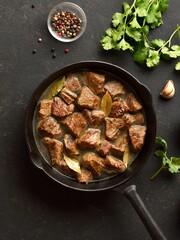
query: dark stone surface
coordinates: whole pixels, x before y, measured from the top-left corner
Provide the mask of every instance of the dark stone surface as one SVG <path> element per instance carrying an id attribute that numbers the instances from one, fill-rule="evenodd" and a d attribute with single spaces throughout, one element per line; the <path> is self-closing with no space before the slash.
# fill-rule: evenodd
<path id="1" fill-rule="evenodd" d="M 169 155 L 179 157 L 180 143 L 179 139 L 180 133 L 180 118 L 179 114 L 180 104 L 180 75 L 173 70 L 176 60 L 168 62 L 161 62 L 160 66 L 153 70 L 149 70 L 134 63 L 130 54 L 121 52 L 104 52 L 99 43 L 101 36 L 110 24 L 111 18 L 114 12 L 121 11 L 122 1 L 95 0 L 73 1 L 81 6 L 87 14 L 87 30 L 79 40 L 73 43 L 61 43 L 51 37 L 46 26 L 47 16 L 50 10 L 58 1 L 37 0 L 33 2 L 28 0 L 18 0 L 14 1 L 2 0 L 0 4 L 1 13 L 0 64 L 0 130 L 1 134 L 0 143 L 0 199 L 0 239 L 5 240 L 9 239 L 14 240 L 47 240 L 52 239 L 85 240 L 127 240 L 132 239 L 143 240 L 151 239 L 143 224 L 130 204 L 119 192 L 113 191 L 87 194 L 66 189 L 50 179 L 30 163 L 24 133 L 25 112 L 29 99 L 40 82 L 51 73 L 68 64 L 85 60 L 101 60 L 115 64 L 127 70 L 148 87 L 151 91 L 157 115 L 157 135 L 164 137 L 169 143 Z M 180 233 L 179 223 L 180 215 L 180 176 L 164 172 L 156 179 L 150 182 L 149 178 L 161 164 L 152 153 L 147 163 L 137 176 L 126 185 L 135 184 L 146 206 L 168 239 L 174 240 L 179 239 Z M 153 32 L 153 38 L 168 38 L 180 21 L 179 11 L 180 7 L 180 1 L 170 1 L 169 9 L 164 15 L 164 24 Z M 175 97 L 167 102 L 158 97 L 165 83 L 169 78 L 174 81 L 176 89 Z M 51 48 L 56 48 L 56 58 L 52 57 Z M 63 52 L 66 48 L 70 49 L 67 55 Z M 37 50 L 37 54 L 32 54 L 33 49 Z M 42 43 L 38 42 L 38 38 L 42 38 Z M 178 43 L 178 37 L 174 41 Z M 31 8 L 33 3 L 35 7 Z"/>

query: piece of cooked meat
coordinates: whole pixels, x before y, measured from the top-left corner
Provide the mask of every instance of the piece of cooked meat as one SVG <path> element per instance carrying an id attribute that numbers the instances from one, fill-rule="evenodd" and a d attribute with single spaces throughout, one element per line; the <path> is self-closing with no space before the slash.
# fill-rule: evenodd
<path id="1" fill-rule="evenodd" d="M 128 140 L 127 135 L 121 135 L 112 146 L 111 150 L 113 154 L 114 153 L 118 155 L 123 155 L 123 154 L 128 143 Z"/>
<path id="2" fill-rule="evenodd" d="M 85 129 L 86 127 L 86 121 L 82 115 L 81 113 L 76 112 L 66 117 L 61 122 L 72 132 L 74 136 L 79 137 Z"/>
<path id="3" fill-rule="evenodd" d="M 77 95 L 73 92 L 68 89 L 69 88 L 64 87 L 61 91 L 60 93 L 60 97 L 68 104 L 70 104 L 74 102 L 74 101 L 77 97 Z"/>
<path id="4" fill-rule="evenodd" d="M 38 131 L 43 134 L 51 137 L 58 138 L 60 137 L 62 132 L 60 126 L 60 124 L 52 117 L 48 117 L 41 119 L 39 122 L 37 127 Z"/>
<path id="5" fill-rule="evenodd" d="M 109 153 L 111 149 L 112 145 L 109 141 L 105 140 L 104 139 L 98 147 L 97 146 L 97 151 L 100 156 L 104 157 L 109 154 Z"/>
<path id="6" fill-rule="evenodd" d="M 100 144 L 101 140 L 100 139 L 101 131 L 99 129 L 89 128 L 78 138 L 80 139 L 77 139 L 77 144 L 82 148 L 93 148 Z"/>
<path id="7" fill-rule="evenodd" d="M 130 93 L 126 101 L 126 102 L 129 107 L 130 111 L 135 112 L 136 112 L 142 109 L 142 105 L 140 103 L 136 98 L 132 92 L 131 95 Z"/>
<path id="8" fill-rule="evenodd" d="M 108 91 L 112 98 L 116 97 L 115 96 L 124 94 L 124 88 L 122 84 L 116 81 L 111 81 L 113 82 L 108 82 L 108 83 L 104 85 L 104 89 Z"/>
<path id="9" fill-rule="evenodd" d="M 52 139 L 48 137 L 44 137 L 43 139 L 43 143 L 47 145 L 48 147 L 51 159 L 51 161 L 52 165 L 56 165 L 60 166 L 60 164 L 62 160 L 63 143 L 55 139 Z"/>
<path id="10" fill-rule="evenodd" d="M 124 119 L 125 126 L 128 126 L 134 123 L 139 124 L 137 123 L 142 124 L 144 123 L 144 117 L 142 113 L 138 113 L 134 114 L 125 113 L 122 117 L 123 121 Z"/>
<path id="11" fill-rule="evenodd" d="M 51 114 L 51 112 L 52 100 L 44 99 L 45 100 L 41 100 L 39 104 L 39 110 L 38 114 L 40 118 L 44 118 L 50 116 Z"/>
<path id="12" fill-rule="evenodd" d="M 146 131 L 147 130 L 146 126 L 136 125 L 132 125 L 129 129 L 129 134 L 131 141 L 132 144 L 135 151 L 139 151 L 141 150 L 144 143 Z"/>
<path id="13" fill-rule="evenodd" d="M 99 74 L 92 72 L 87 72 L 86 75 L 86 83 L 89 88 L 96 94 L 99 94 L 103 92 L 104 88 L 105 75 L 101 74 Z"/>
<path id="14" fill-rule="evenodd" d="M 73 104 L 67 105 L 61 98 L 57 97 L 56 96 L 53 100 L 52 107 L 52 115 L 53 115 L 60 118 L 66 116 L 70 114 L 74 111 L 74 106 Z"/>
<path id="15" fill-rule="evenodd" d="M 77 102 L 80 107 L 90 109 L 97 109 L 98 106 L 100 101 L 100 98 L 96 95 L 87 87 L 83 87 L 78 98 L 78 101 Z"/>
<path id="16" fill-rule="evenodd" d="M 64 137 L 64 143 L 66 150 L 68 150 L 70 154 L 76 155 L 79 154 L 79 151 L 76 145 L 76 142 L 70 134 L 65 134 Z"/>
<path id="17" fill-rule="evenodd" d="M 112 117 L 118 117 L 122 115 L 129 110 L 129 108 L 125 101 L 123 99 L 119 98 L 117 100 L 112 103 L 110 115 Z"/>
<path id="18" fill-rule="evenodd" d="M 124 163 L 122 163 L 124 162 L 114 157 L 109 155 L 110 156 L 106 156 L 105 163 L 105 168 L 104 170 L 109 172 L 109 171 L 113 173 L 117 173 L 125 171 L 126 167 Z"/>
<path id="19" fill-rule="evenodd" d="M 119 131 L 119 129 L 123 128 L 124 126 L 124 121 L 122 119 L 118 118 L 114 118 L 106 117 L 105 120 L 105 134 L 106 138 L 108 138 L 110 140 L 114 139 L 117 135 Z"/>
<path id="20" fill-rule="evenodd" d="M 86 168 L 92 171 L 93 171 L 93 173 L 99 176 L 100 174 L 101 176 L 101 172 L 105 165 L 104 164 L 104 159 L 102 158 L 98 155 L 93 152 L 89 152 L 85 154 L 84 154 L 82 158 L 82 165 Z"/>
<path id="21" fill-rule="evenodd" d="M 85 168 L 81 168 L 81 173 L 77 173 L 76 178 L 77 176 L 77 180 L 81 183 L 86 183 L 86 184 L 90 182 L 93 178 L 93 176 L 92 172 Z"/>
<path id="22" fill-rule="evenodd" d="M 93 110 L 91 111 L 87 109 L 84 109 L 83 112 L 83 117 L 84 115 L 90 125 L 92 126 L 90 127 L 97 127 L 105 117 L 105 115 L 103 111 L 99 110 Z"/>
<path id="23" fill-rule="evenodd" d="M 72 91 L 79 91 L 81 89 L 81 85 L 78 79 L 77 75 L 73 74 L 69 74 L 66 79 L 65 83 L 65 87 Z"/>

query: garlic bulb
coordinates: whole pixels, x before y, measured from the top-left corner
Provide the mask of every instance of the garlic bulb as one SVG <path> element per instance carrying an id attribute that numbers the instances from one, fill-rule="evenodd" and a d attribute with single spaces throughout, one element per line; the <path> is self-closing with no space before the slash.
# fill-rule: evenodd
<path id="1" fill-rule="evenodd" d="M 174 82 L 171 80 L 169 80 L 166 84 L 162 91 L 161 90 L 160 95 L 164 98 L 169 99 L 173 97 L 175 93 L 175 89 Z"/>

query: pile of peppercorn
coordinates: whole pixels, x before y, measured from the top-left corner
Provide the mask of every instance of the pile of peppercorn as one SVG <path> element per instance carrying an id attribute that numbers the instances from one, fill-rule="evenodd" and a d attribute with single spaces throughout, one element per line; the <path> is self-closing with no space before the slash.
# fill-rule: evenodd
<path id="1" fill-rule="evenodd" d="M 58 36 L 68 38 L 72 38 L 76 37 L 81 28 L 81 24 L 82 20 L 75 15 L 76 14 L 68 11 L 64 12 L 63 11 L 60 13 L 55 14 L 52 18 L 52 26 L 55 31 L 56 31 Z"/>

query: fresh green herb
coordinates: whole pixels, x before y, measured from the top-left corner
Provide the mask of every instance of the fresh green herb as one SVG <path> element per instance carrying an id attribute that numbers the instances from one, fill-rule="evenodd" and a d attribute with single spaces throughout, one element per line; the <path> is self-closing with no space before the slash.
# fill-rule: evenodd
<path id="1" fill-rule="evenodd" d="M 151 41 L 147 38 L 151 30 L 163 24 L 162 15 L 167 9 L 169 5 L 169 0 L 134 0 L 134 2 L 130 5 L 124 1 L 123 6 L 123 13 L 115 13 L 112 17 L 112 27 L 106 30 L 105 34 L 101 40 L 101 44 L 104 50 L 128 50 L 132 53 L 134 61 L 141 64 L 145 63 L 149 68 L 158 66 L 161 58 L 167 59 L 176 58 L 180 56 L 180 46 L 171 44 L 173 36 L 178 33 L 180 39 L 180 27 L 178 24 L 176 29 L 167 41 L 160 39 L 156 39 Z M 177 65 L 176 69 L 177 71 L 179 67 Z"/>
<path id="2" fill-rule="evenodd" d="M 156 143 L 160 144 L 163 149 L 160 149 L 155 151 L 155 155 L 160 158 L 161 158 L 162 162 L 162 164 L 160 168 L 152 175 L 150 179 L 154 179 L 163 169 L 167 169 L 169 172 L 174 173 L 180 173 L 180 156 L 179 158 L 175 157 L 170 157 L 170 159 L 167 155 L 167 151 L 168 145 L 166 141 L 162 138 L 160 137 L 156 137 Z"/>

